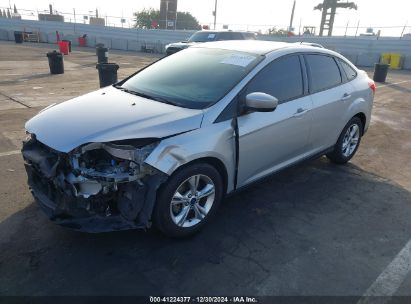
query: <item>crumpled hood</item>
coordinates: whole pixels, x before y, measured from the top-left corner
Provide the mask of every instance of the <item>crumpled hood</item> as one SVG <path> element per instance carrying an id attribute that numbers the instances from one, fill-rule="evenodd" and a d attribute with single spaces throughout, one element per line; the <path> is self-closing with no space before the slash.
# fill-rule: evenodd
<path id="1" fill-rule="evenodd" d="M 154 101 L 130 94 L 110 86 L 106 88 L 81 96 L 48 108 L 31 119 L 26 123 L 25 127 L 28 132 L 35 134 L 37 139 L 44 144 L 58 151 L 68 152 L 83 144 L 94 142 L 107 142 L 126 139 L 153 138 L 160 138 L 196 129 L 201 126 L 203 111 L 183 108 Z"/>

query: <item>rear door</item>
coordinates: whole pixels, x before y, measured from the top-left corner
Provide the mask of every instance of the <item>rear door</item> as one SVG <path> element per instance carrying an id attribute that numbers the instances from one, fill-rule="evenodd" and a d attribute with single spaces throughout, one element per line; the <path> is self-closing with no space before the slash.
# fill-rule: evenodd
<path id="1" fill-rule="evenodd" d="M 324 54 L 305 54 L 305 59 L 309 80 L 309 88 L 313 102 L 313 117 L 312 130 L 310 138 L 310 144 L 314 152 L 323 150 L 329 148 L 335 144 L 342 129 L 346 123 L 344 116 L 352 99 L 353 88 L 350 83 L 345 82 L 345 76 L 340 69 L 337 59 L 332 56 Z"/>
<path id="2" fill-rule="evenodd" d="M 257 92 L 261 92 L 269 94 L 279 99 L 279 105 L 275 111 L 266 113 L 258 112 L 244 114 L 238 117 L 239 139 L 239 161 L 237 185 L 240 187 L 268 174 L 301 158 L 306 154 L 308 141 L 311 125 L 311 119 L 312 99 L 306 94 L 303 68 L 301 64 L 302 57 L 298 55 L 289 55 L 275 60 L 256 75 L 252 81 L 247 85 L 244 91 L 240 96 L 240 102 L 244 102 L 246 94 Z"/>

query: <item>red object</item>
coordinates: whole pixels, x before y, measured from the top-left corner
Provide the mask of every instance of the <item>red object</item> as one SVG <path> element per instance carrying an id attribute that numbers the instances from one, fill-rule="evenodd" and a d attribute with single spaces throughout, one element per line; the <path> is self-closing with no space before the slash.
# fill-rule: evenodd
<path id="1" fill-rule="evenodd" d="M 376 89 L 377 88 L 375 83 L 373 82 L 369 82 L 369 86 L 370 88 L 373 92 L 375 95 Z"/>
<path id="2" fill-rule="evenodd" d="M 66 41 L 59 41 L 58 43 L 61 54 L 62 52 L 64 55 L 68 55 L 69 53 L 69 43 Z"/>
<path id="3" fill-rule="evenodd" d="M 80 47 L 85 47 L 86 45 L 86 38 L 82 37 L 78 37 L 78 42 Z"/>
<path id="4" fill-rule="evenodd" d="M 158 22 L 154 20 L 151 22 L 151 27 L 154 29 L 158 28 Z"/>

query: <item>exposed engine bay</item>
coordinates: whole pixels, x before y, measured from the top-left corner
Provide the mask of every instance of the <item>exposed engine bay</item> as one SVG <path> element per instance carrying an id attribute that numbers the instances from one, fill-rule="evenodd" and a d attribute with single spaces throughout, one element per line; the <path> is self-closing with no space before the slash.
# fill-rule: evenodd
<path id="1" fill-rule="evenodd" d="M 106 143 L 91 143 L 83 145 L 68 153 L 64 153 L 54 150 L 37 140 L 34 134 L 31 138 L 24 142 L 22 152 L 28 177 L 28 182 L 33 195 L 42 208 L 50 218 L 58 224 L 78 230 L 90 232 L 99 232 L 149 227 L 151 214 L 155 203 L 157 189 L 167 179 L 167 175 L 145 163 L 147 157 L 159 143 L 158 139 L 129 140 Z"/>

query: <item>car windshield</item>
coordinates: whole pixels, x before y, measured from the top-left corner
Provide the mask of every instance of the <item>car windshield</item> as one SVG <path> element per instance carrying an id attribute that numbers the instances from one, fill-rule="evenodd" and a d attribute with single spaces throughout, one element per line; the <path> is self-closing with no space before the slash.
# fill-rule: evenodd
<path id="1" fill-rule="evenodd" d="M 254 68 L 263 58 L 263 56 L 230 50 L 199 48 L 189 48 L 159 61 L 134 75 L 123 83 L 119 88 L 131 93 L 158 101 L 175 105 L 186 108 L 197 109 L 203 109 L 208 107 L 220 100 Z"/>
<path id="2" fill-rule="evenodd" d="M 190 37 L 188 41 L 189 42 L 206 42 L 215 41 L 217 33 L 216 32 L 212 32 L 204 31 L 206 32 L 199 31 L 201 32 L 197 32 Z"/>

